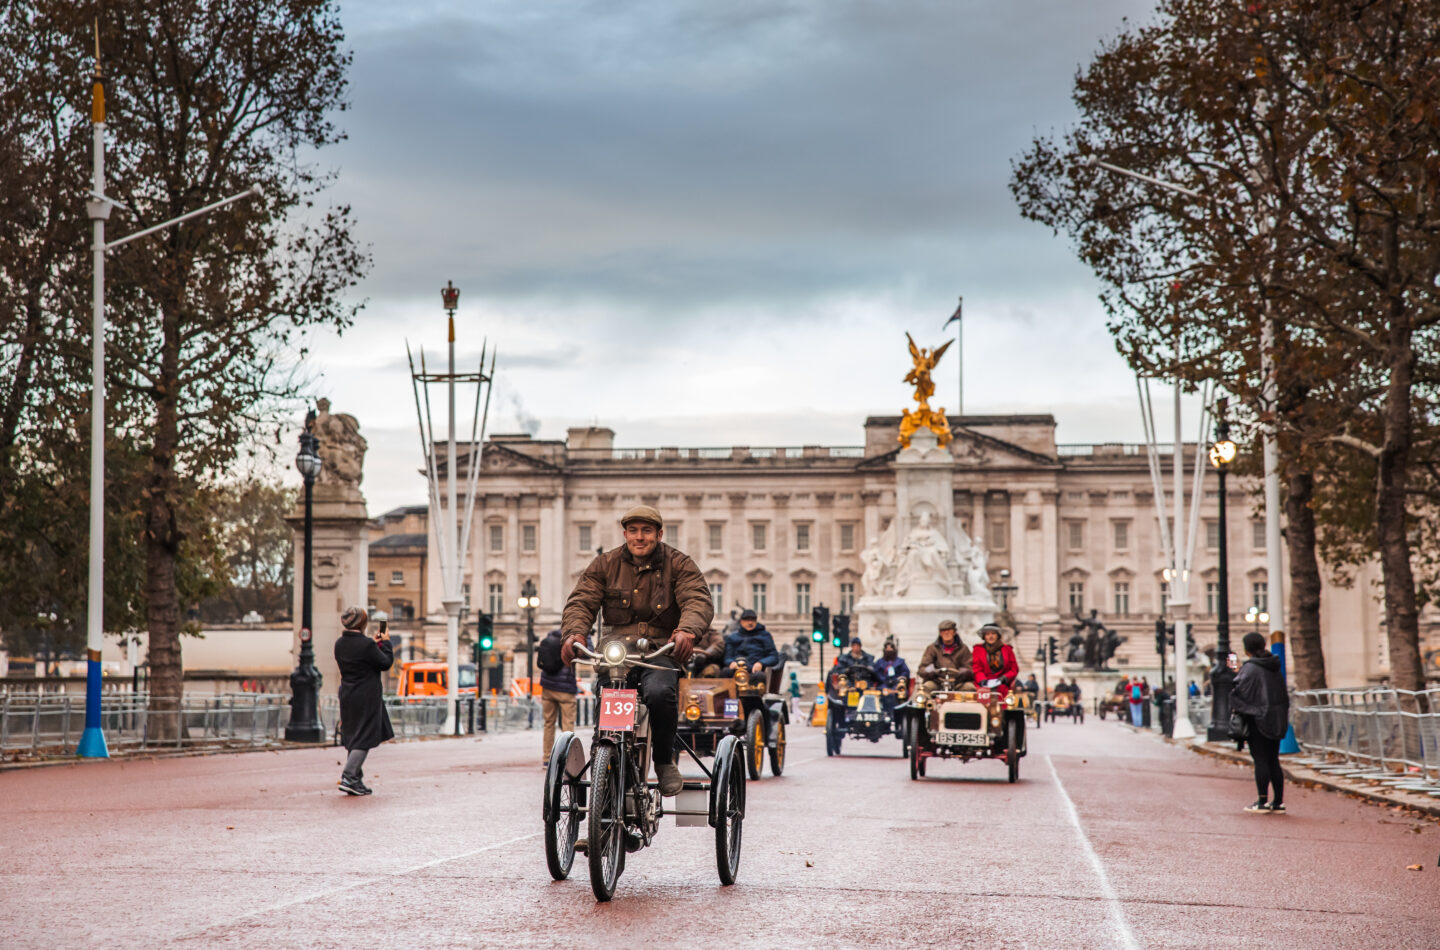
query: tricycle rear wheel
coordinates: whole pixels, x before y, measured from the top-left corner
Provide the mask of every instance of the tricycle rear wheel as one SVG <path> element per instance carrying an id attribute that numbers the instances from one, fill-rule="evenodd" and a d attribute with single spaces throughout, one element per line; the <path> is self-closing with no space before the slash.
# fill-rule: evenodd
<path id="1" fill-rule="evenodd" d="M 785 757 L 786 741 L 785 724 L 783 718 L 776 721 L 776 740 L 774 748 L 769 750 L 770 769 L 773 776 L 780 776 L 783 770 Z"/>
<path id="2" fill-rule="evenodd" d="M 920 748 L 919 721 L 916 716 L 912 716 L 907 719 L 905 731 L 910 759 L 910 776 L 912 781 L 917 780 L 924 775 L 924 765 Z"/>
<path id="3" fill-rule="evenodd" d="M 722 885 L 733 885 L 737 879 L 742 840 L 745 799 L 745 772 L 740 760 L 742 752 L 732 736 L 720 743 L 715 764 L 711 819 L 715 829 L 717 870 Z"/>

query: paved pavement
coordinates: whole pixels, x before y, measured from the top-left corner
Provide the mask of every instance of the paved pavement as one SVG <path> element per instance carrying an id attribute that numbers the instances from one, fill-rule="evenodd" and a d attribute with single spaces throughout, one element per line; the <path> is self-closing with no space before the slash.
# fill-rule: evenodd
<path id="1" fill-rule="evenodd" d="M 932 763 L 930 779 L 911 783 L 896 742 L 848 744 L 846 756 L 826 759 L 819 729 L 794 728 L 785 777 L 751 784 L 739 883 L 719 887 L 710 829 L 664 826 L 656 846 L 631 856 L 614 902 L 599 906 L 590 892 L 581 857 L 569 882 L 551 883 L 542 856 L 538 733 L 391 744 L 373 753 L 366 773 L 376 795 L 350 799 L 334 791 L 340 760 L 334 748 L 81 764 L 3 773 L 7 813 L 1 834 L 0 943 L 7 947 L 362 947 L 943 947 L 1434 947 L 1440 944 L 1440 826 L 1325 791 L 1294 789 L 1285 818 L 1241 814 L 1254 789 L 1245 771 L 1094 720 L 1034 731 L 1018 785 L 1007 784 L 999 763 Z"/>

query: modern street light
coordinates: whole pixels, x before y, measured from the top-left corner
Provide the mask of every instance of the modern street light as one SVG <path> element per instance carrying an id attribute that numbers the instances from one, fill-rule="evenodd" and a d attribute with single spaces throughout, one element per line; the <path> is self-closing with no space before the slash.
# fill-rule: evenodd
<path id="1" fill-rule="evenodd" d="M 318 692 L 324 678 L 314 664 L 312 602 L 313 485 L 322 468 L 323 462 L 319 452 L 319 439 L 309 430 L 300 433 L 296 466 L 304 480 L 304 555 L 302 571 L 302 598 L 300 640 L 301 646 L 297 667 L 290 677 L 292 690 L 291 715 L 285 734 L 286 741 L 303 742 L 321 742 L 324 737 L 324 728 L 318 712 Z"/>
<path id="2" fill-rule="evenodd" d="M 99 59 L 99 40 L 97 27 L 95 72 L 92 83 L 93 177 L 86 208 L 93 225 L 91 446 L 87 610 L 87 680 L 84 729 L 76 751 L 80 757 L 108 758 L 108 748 L 101 725 L 101 658 L 103 646 L 104 475 L 105 392 L 104 383 L 105 349 L 105 283 L 104 252 L 232 203 L 262 194 L 258 184 L 245 191 L 168 220 L 106 244 L 104 226 L 117 202 L 105 195 L 105 115 L 104 88 Z"/>
<path id="3" fill-rule="evenodd" d="M 1238 454 L 1237 446 L 1229 437 L 1229 425 L 1225 416 L 1227 401 L 1222 398 L 1216 402 L 1216 440 L 1209 449 L 1209 460 L 1218 472 L 1219 566 L 1219 585 L 1217 601 L 1217 649 L 1211 673 L 1212 699 L 1212 712 L 1207 738 L 1214 743 L 1229 740 L 1229 694 L 1235 675 L 1227 663 L 1230 650 L 1229 627 L 1227 525 L 1226 508 L 1226 473 Z"/>
<path id="4" fill-rule="evenodd" d="M 535 645 L 534 626 L 535 611 L 541 605 L 533 580 L 527 578 L 522 586 L 521 595 L 518 600 L 518 605 L 526 614 L 527 690 L 527 728 L 533 728 L 533 693 L 534 649 Z"/>

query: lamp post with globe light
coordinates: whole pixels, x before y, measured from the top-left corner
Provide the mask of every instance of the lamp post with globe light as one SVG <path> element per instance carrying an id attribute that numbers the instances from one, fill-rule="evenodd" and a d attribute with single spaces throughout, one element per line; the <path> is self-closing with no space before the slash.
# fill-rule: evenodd
<path id="1" fill-rule="evenodd" d="M 535 645 L 534 626 L 535 612 L 540 602 L 533 580 L 528 578 L 524 582 L 518 602 L 518 606 L 525 611 L 526 619 L 527 689 L 527 728 L 533 728 L 534 694 L 533 678 L 534 670 L 534 651 Z"/>
<path id="2" fill-rule="evenodd" d="M 301 645 L 297 668 L 290 676 L 292 689 L 291 716 L 285 732 L 286 741 L 307 742 L 323 742 L 324 728 L 318 713 L 318 692 L 322 682 L 322 675 L 314 665 L 312 609 L 313 485 L 322 468 L 318 439 L 308 428 L 299 436 L 300 448 L 295 463 L 304 480 L 304 556 L 302 570 L 302 598 L 300 640 Z"/>
<path id="3" fill-rule="evenodd" d="M 1258 633 L 1259 625 L 1268 623 L 1269 615 L 1266 611 L 1262 610 L 1257 607 L 1252 605 L 1247 611 L 1245 615 L 1245 620 L 1252 623 L 1252 631 Z"/>
<path id="4" fill-rule="evenodd" d="M 1225 414 L 1228 401 L 1222 398 L 1216 401 L 1216 439 L 1209 449 L 1209 458 L 1218 475 L 1218 515 L 1219 525 L 1218 554 L 1219 582 L 1216 608 L 1217 614 L 1217 648 L 1211 672 L 1212 700 L 1212 711 L 1207 738 L 1213 742 L 1223 742 L 1229 740 L 1229 696 L 1235 675 L 1228 662 L 1230 651 L 1228 585 L 1228 561 L 1226 499 L 1226 474 L 1238 453 L 1237 445 L 1229 436 L 1229 426 Z"/>

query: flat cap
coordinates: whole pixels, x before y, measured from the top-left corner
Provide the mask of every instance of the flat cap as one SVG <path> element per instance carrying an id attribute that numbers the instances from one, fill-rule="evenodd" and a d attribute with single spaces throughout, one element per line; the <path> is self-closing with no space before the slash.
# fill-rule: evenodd
<path id="1" fill-rule="evenodd" d="M 937 630 L 951 629 L 953 630 L 957 629 L 957 625 L 955 621 L 948 619 L 939 622 Z"/>
<path id="2" fill-rule="evenodd" d="M 663 527 L 663 519 L 656 508 L 646 505 L 639 505 L 628 510 L 620 520 L 620 524 L 623 526 L 633 521 L 649 522 L 659 528 Z"/>

